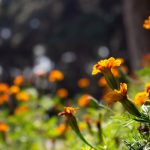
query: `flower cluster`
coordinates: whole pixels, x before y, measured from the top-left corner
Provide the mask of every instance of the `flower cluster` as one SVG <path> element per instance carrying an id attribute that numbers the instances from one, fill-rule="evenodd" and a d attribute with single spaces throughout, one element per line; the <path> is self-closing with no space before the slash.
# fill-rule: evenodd
<path id="1" fill-rule="evenodd" d="M 150 17 L 149 15 L 148 19 L 145 20 L 143 26 L 145 29 L 150 29 Z"/>

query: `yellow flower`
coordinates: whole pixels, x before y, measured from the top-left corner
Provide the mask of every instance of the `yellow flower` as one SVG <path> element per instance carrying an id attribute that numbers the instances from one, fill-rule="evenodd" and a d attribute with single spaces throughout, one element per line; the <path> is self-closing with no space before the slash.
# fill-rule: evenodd
<path id="1" fill-rule="evenodd" d="M 60 81 L 64 79 L 64 76 L 62 72 L 58 70 L 52 70 L 49 75 L 49 81 L 52 82 Z"/>
<path id="2" fill-rule="evenodd" d="M 95 74 L 101 73 L 105 74 L 106 71 L 107 73 L 107 70 L 111 70 L 113 68 L 120 66 L 122 64 L 122 60 L 120 58 L 116 59 L 112 57 L 111 57 L 108 59 L 102 60 L 98 62 L 98 63 L 94 65 L 92 73 L 92 75 L 97 75 Z"/>
<path id="3" fill-rule="evenodd" d="M 8 94 L 6 93 L 4 93 L 0 95 L 0 105 L 3 105 L 4 103 L 8 102 L 9 98 Z"/>
<path id="4" fill-rule="evenodd" d="M 64 88 L 61 88 L 56 91 L 56 95 L 60 97 L 61 98 L 66 98 L 68 95 L 68 90 Z"/>
<path id="5" fill-rule="evenodd" d="M 89 104 L 91 97 L 89 94 L 85 94 L 81 96 L 78 101 L 78 105 L 81 107 L 85 107 Z"/>
<path id="6" fill-rule="evenodd" d="M 66 116 L 75 114 L 77 109 L 79 108 L 68 107 L 64 107 L 64 112 L 61 112 L 57 115 L 62 116 L 66 115 L 64 116 Z"/>
<path id="7" fill-rule="evenodd" d="M 120 83 L 120 89 L 118 90 L 115 89 L 115 90 L 108 93 L 104 96 L 104 101 L 108 103 L 110 105 L 117 101 L 121 101 L 125 99 L 126 99 L 127 95 L 127 84 L 125 83 Z"/>
<path id="8" fill-rule="evenodd" d="M 143 28 L 144 27 L 146 29 L 150 29 L 150 17 L 149 15 L 148 19 L 144 20 Z"/>
<path id="9" fill-rule="evenodd" d="M 21 86 L 23 84 L 24 80 L 24 76 L 20 75 L 16 76 L 16 78 L 14 80 L 14 85 Z"/>
<path id="10" fill-rule="evenodd" d="M 132 101 L 129 100 L 127 94 L 127 84 L 125 83 L 120 83 L 120 89 L 118 90 L 114 90 L 114 91 L 107 94 L 106 93 L 105 100 L 107 102 L 109 103 L 107 104 L 112 104 L 117 101 L 118 101 L 122 104 L 125 109 L 126 110 L 131 114 L 137 117 L 141 117 L 141 114 L 137 108 Z"/>
<path id="11" fill-rule="evenodd" d="M 0 122 L 0 132 L 7 132 L 9 130 L 9 126 L 6 124 L 2 122 Z"/>
<path id="12" fill-rule="evenodd" d="M 9 90 L 10 94 L 15 94 L 19 93 L 20 89 L 18 86 L 14 85 L 10 87 Z"/>
<path id="13" fill-rule="evenodd" d="M 24 102 L 29 100 L 29 94 L 27 92 L 23 91 L 21 92 L 20 92 L 16 95 L 16 99 L 19 101 L 24 101 Z"/>
<path id="14" fill-rule="evenodd" d="M 146 86 L 146 92 L 149 93 L 150 93 L 150 83 L 147 83 Z"/>
<path id="15" fill-rule="evenodd" d="M 20 106 L 15 109 L 15 114 L 19 115 L 28 111 L 29 109 L 29 107 L 27 106 Z"/>
<path id="16" fill-rule="evenodd" d="M 148 95 L 150 95 L 146 92 L 140 92 L 138 93 L 137 93 L 134 99 L 134 103 L 137 105 L 141 106 L 142 105 L 146 102 L 147 99 L 148 101 Z"/>
<path id="17" fill-rule="evenodd" d="M 9 88 L 8 84 L 4 83 L 0 83 L 0 91 L 1 93 L 8 92 Z"/>
<path id="18" fill-rule="evenodd" d="M 89 86 L 90 84 L 90 82 L 88 78 L 80 78 L 82 79 L 78 80 L 78 87 L 83 88 L 85 88 Z"/>

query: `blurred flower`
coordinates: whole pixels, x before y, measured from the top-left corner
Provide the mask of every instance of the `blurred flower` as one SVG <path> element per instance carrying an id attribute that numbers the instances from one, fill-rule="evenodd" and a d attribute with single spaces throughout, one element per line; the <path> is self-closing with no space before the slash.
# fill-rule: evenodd
<path id="1" fill-rule="evenodd" d="M 142 63 L 144 67 L 149 66 L 150 64 L 150 53 L 145 55 L 144 55 L 142 59 Z"/>
<path id="2" fill-rule="evenodd" d="M 73 115 L 77 112 L 75 111 L 79 108 L 68 107 L 64 107 L 64 112 L 61 112 L 57 115 L 62 116 L 66 115 L 64 116 Z"/>
<path id="3" fill-rule="evenodd" d="M 112 68 L 111 70 L 112 74 L 116 77 L 120 77 L 120 75 L 117 69 L 116 68 Z"/>
<path id="4" fill-rule="evenodd" d="M 6 124 L 2 122 L 0 122 L 0 132 L 7 132 L 9 130 L 9 126 Z"/>
<path id="5" fill-rule="evenodd" d="M 80 131 L 81 131 L 85 130 L 87 126 L 85 122 L 81 122 L 80 121 L 79 126 Z"/>
<path id="6" fill-rule="evenodd" d="M 68 95 L 68 90 L 64 88 L 61 88 L 56 91 L 56 95 L 60 97 L 61 98 L 66 98 Z"/>
<path id="7" fill-rule="evenodd" d="M 29 109 L 29 107 L 27 106 L 18 106 L 20 107 L 16 107 L 15 112 L 15 114 L 19 115 L 28 111 Z"/>
<path id="8" fill-rule="evenodd" d="M 60 81 L 64 79 L 64 77 L 63 73 L 59 70 L 52 70 L 49 75 L 49 81 L 52 82 Z"/>
<path id="9" fill-rule="evenodd" d="M 128 67 L 124 65 L 123 64 L 120 68 L 123 72 L 124 73 L 128 73 Z"/>
<path id="10" fill-rule="evenodd" d="M 66 124 L 62 124 L 64 123 L 60 124 L 56 129 L 56 132 L 60 135 L 64 134 L 67 129 L 67 128 Z"/>
<path id="11" fill-rule="evenodd" d="M 12 85 L 9 89 L 10 94 L 16 94 L 20 92 L 20 88 L 18 86 L 14 85 Z"/>
<path id="12" fill-rule="evenodd" d="M 95 64 L 93 68 L 92 75 L 95 75 L 99 73 L 103 73 L 104 74 L 108 72 L 106 71 L 116 67 L 120 66 L 122 64 L 122 60 L 118 58 L 119 59 L 116 59 L 112 57 L 108 58 L 110 59 L 105 59 L 100 61 L 96 64 Z"/>
<path id="13" fill-rule="evenodd" d="M 147 83 L 146 86 L 146 92 L 149 93 L 150 93 L 150 83 Z"/>
<path id="14" fill-rule="evenodd" d="M 24 101 L 24 102 L 29 100 L 29 94 L 27 92 L 23 91 L 21 92 L 20 92 L 16 95 L 16 99 L 19 101 Z"/>
<path id="15" fill-rule="evenodd" d="M 0 83 L 0 91 L 1 93 L 8 92 L 9 88 L 8 84 L 4 83 Z"/>
<path id="16" fill-rule="evenodd" d="M 148 99 L 149 94 L 146 92 L 140 92 L 138 93 L 137 93 L 133 101 L 134 101 L 135 104 L 140 106 L 142 105 L 147 101 L 145 100 L 149 100 Z"/>
<path id="17" fill-rule="evenodd" d="M 90 84 L 90 80 L 87 78 L 80 78 L 82 79 L 78 80 L 78 87 L 83 88 L 87 88 Z"/>
<path id="18" fill-rule="evenodd" d="M 102 76 L 98 81 L 98 85 L 101 87 L 105 87 L 107 84 L 106 80 L 104 79 L 106 78 Z"/>
<path id="19" fill-rule="evenodd" d="M 24 76 L 20 75 L 16 76 L 16 78 L 14 80 L 14 85 L 21 86 L 23 84 L 24 80 Z"/>
<path id="20" fill-rule="evenodd" d="M 148 19 L 144 20 L 143 28 L 144 27 L 146 29 L 150 29 L 150 17 L 149 15 Z"/>
<path id="21" fill-rule="evenodd" d="M 81 107 L 85 107 L 89 104 L 91 97 L 89 94 L 84 94 L 86 95 L 82 95 L 79 99 L 78 101 L 78 105 Z"/>
<path id="22" fill-rule="evenodd" d="M 146 86 L 146 91 L 148 94 L 149 100 L 150 98 L 150 83 L 147 83 Z"/>
<path id="23" fill-rule="evenodd" d="M 4 103 L 8 102 L 9 98 L 8 94 L 6 93 L 4 93 L 0 95 L 0 105 L 3 105 Z"/>

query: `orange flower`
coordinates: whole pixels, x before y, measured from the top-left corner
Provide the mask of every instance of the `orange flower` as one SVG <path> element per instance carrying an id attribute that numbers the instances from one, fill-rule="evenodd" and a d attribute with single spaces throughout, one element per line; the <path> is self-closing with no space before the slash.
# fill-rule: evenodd
<path id="1" fill-rule="evenodd" d="M 150 83 L 147 83 L 146 86 L 146 92 L 149 93 L 150 93 Z"/>
<path id="2" fill-rule="evenodd" d="M 52 70 L 49 75 L 49 81 L 52 82 L 60 81 L 64 79 L 64 76 L 62 72 L 58 70 Z"/>
<path id="3" fill-rule="evenodd" d="M 7 102 L 8 102 L 9 98 L 8 94 L 4 93 L 5 94 L 1 94 L 0 97 L 0 105 L 2 105 Z"/>
<path id="4" fill-rule="evenodd" d="M 18 86 L 14 85 L 10 87 L 9 90 L 10 94 L 15 94 L 19 93 L 20 89 Z"/>
<path id="5" fill-rule="evenodd" d="M 9 87 L 8 84 L 4 83 L 0 83 L 0 92 L 5 93 L 3 92 L 8 92 Z"/>
<path id="6" fill-rule="evenodd" d="M 56 131 L 60 136 L 61 134 L 62 136 L 63 132 L 64 134 L 67 128 L 66 124 L 61 124 L 56 128 Z"/>
<path id="7" fill-rule="evenodd" d="M 84 94 L 86 95 L 82 95 L 79 99 L 78 101 L 78 105 L 81 107 L 85 107 L 89 104 L 91 97 L 89 94 Z"/>
<path id="8" fill-rule="evenodd" d="M 29 96 L 27 92 L 23 91 L 21 92 L 20 92 L 16 95 L 16 99 L 19 101 L 24 101 L 24 102 L 29 100 Z"/>
<path id="9" fill-rule="evenodd" d="M 24 76 L 20 75 L 18 75 L 14 80 L 14 85 L 21 86 L 23 84 L 24 80 Z"/>
<path id="10" fill-rule="evenodd" d="M 125 83 L 120 83 L 120 90 L 114 90 L 119 94 L 123 95 L 121 96 L 126 96 L 127 94 L 127 84 Z"/>
<path id="11" fill-rule="evenodd" d="M 116 59 L 112 57 L 108 58 L 110 59 L 105 59 L 100 61 L 96 64 L 95 64 L 93 68 L 92 75 L 95 75 L 99 73 L 105 73 L 108 71 L 106 70 L 111 70 L 113 68 L 120 66 L 122 64 L 122 60 L 118 58 L 119 59 Z"/>
<path id="12" fill-rule="evenodd" d="M 20 106 L 15 109 L 15 114 L 19 115 L 20 114 L 27 112 L 29 109 L 29 107 L 27 106 Z"/>
<path id="13" fill-rule="evenodd" d="M 64 88 L 61 88 L 56 91 L 57 96 L 59 96 L 61 98 L 66 98 L 68 95 L 68 90 Z"/>
<path id="14" fill-rule="evenodd" d="M 120 89 L 119 90 L 115 90 L 108 93 L 104 96 L 104 101 L 111 105 L 112 104 L 117 101 L 121 101 L 125 99 L 126 99 L 127 95 L 127 84 L 125 83 L 120 83 Z"/>
<path id="15" fill-rule="evenodd" d="M 138 93 L 137 93 L 134 99 L 134 103 L 137 105 L 141 106 L 142 105 L 146 102 L 147 99 L 148 101 L 148 95 L 150 95 L 146 92 L 140 92 Z"/>
<path id="16" fill-rule="evenodd" d="M 150 29 L 150 17 L 149 15 L 148 19 L 144 20 L 143 28 L 144 27 L 146 29 Z"/>
<path id="17" fill-rule="evenodd" d="M 66 115 L 64 116 L 73 115 L 75 112 L 76 114 L 76 110 L 79 108 L 68 107 L 64 107 L 64 112 L 61 112 L 57 115 L 62 116 L 63 116 Z"/>
<path id="18" fill-rule="evenodd" d="M 116 77 L 120 77 L 120 75 L 117 69 L 116 68 L 112 68 L 111 70 L 112 74 Z"/>
<path id="19" fill-rule="evenodd" d="M 85 88 L 89 86 L 90 84 L 90 82 L 88 78 L 80 78 L 82 79 L 78 80 L 78 86 L 81 88 Z"/>
<path id="20" fill-rule="evenodd" d="M 9 130 L 9 126 L 6 124 L 2 122 L 0 122 L 0 132 L 7 132 Z"/>
<path id="21" fill-rule="evenodd" d="M 101 87 L 105 87 L 107 84 L 107 83 L 104 76 L 102 76 L 98 81 L 98 85 Z"/>

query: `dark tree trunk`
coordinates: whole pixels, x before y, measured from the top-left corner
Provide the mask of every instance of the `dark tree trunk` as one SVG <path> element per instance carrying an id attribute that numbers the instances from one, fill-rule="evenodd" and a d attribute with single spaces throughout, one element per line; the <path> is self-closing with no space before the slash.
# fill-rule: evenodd
<path id="1" fill-rule="evenodd" d="M 126 29 L 126 33 L 127 41 L 129 52 L 131 62 L 131 66 L 133 70 L 140 68 L 142 56 L 146 54 L 146 53 L 150 53 L 150 33 L 149 31 L 144 29 L 143 27 L 143 23 L 146 18 L 150 15 L 150 0 L 123 0 L 124 18 L 125 25 Z"/>

